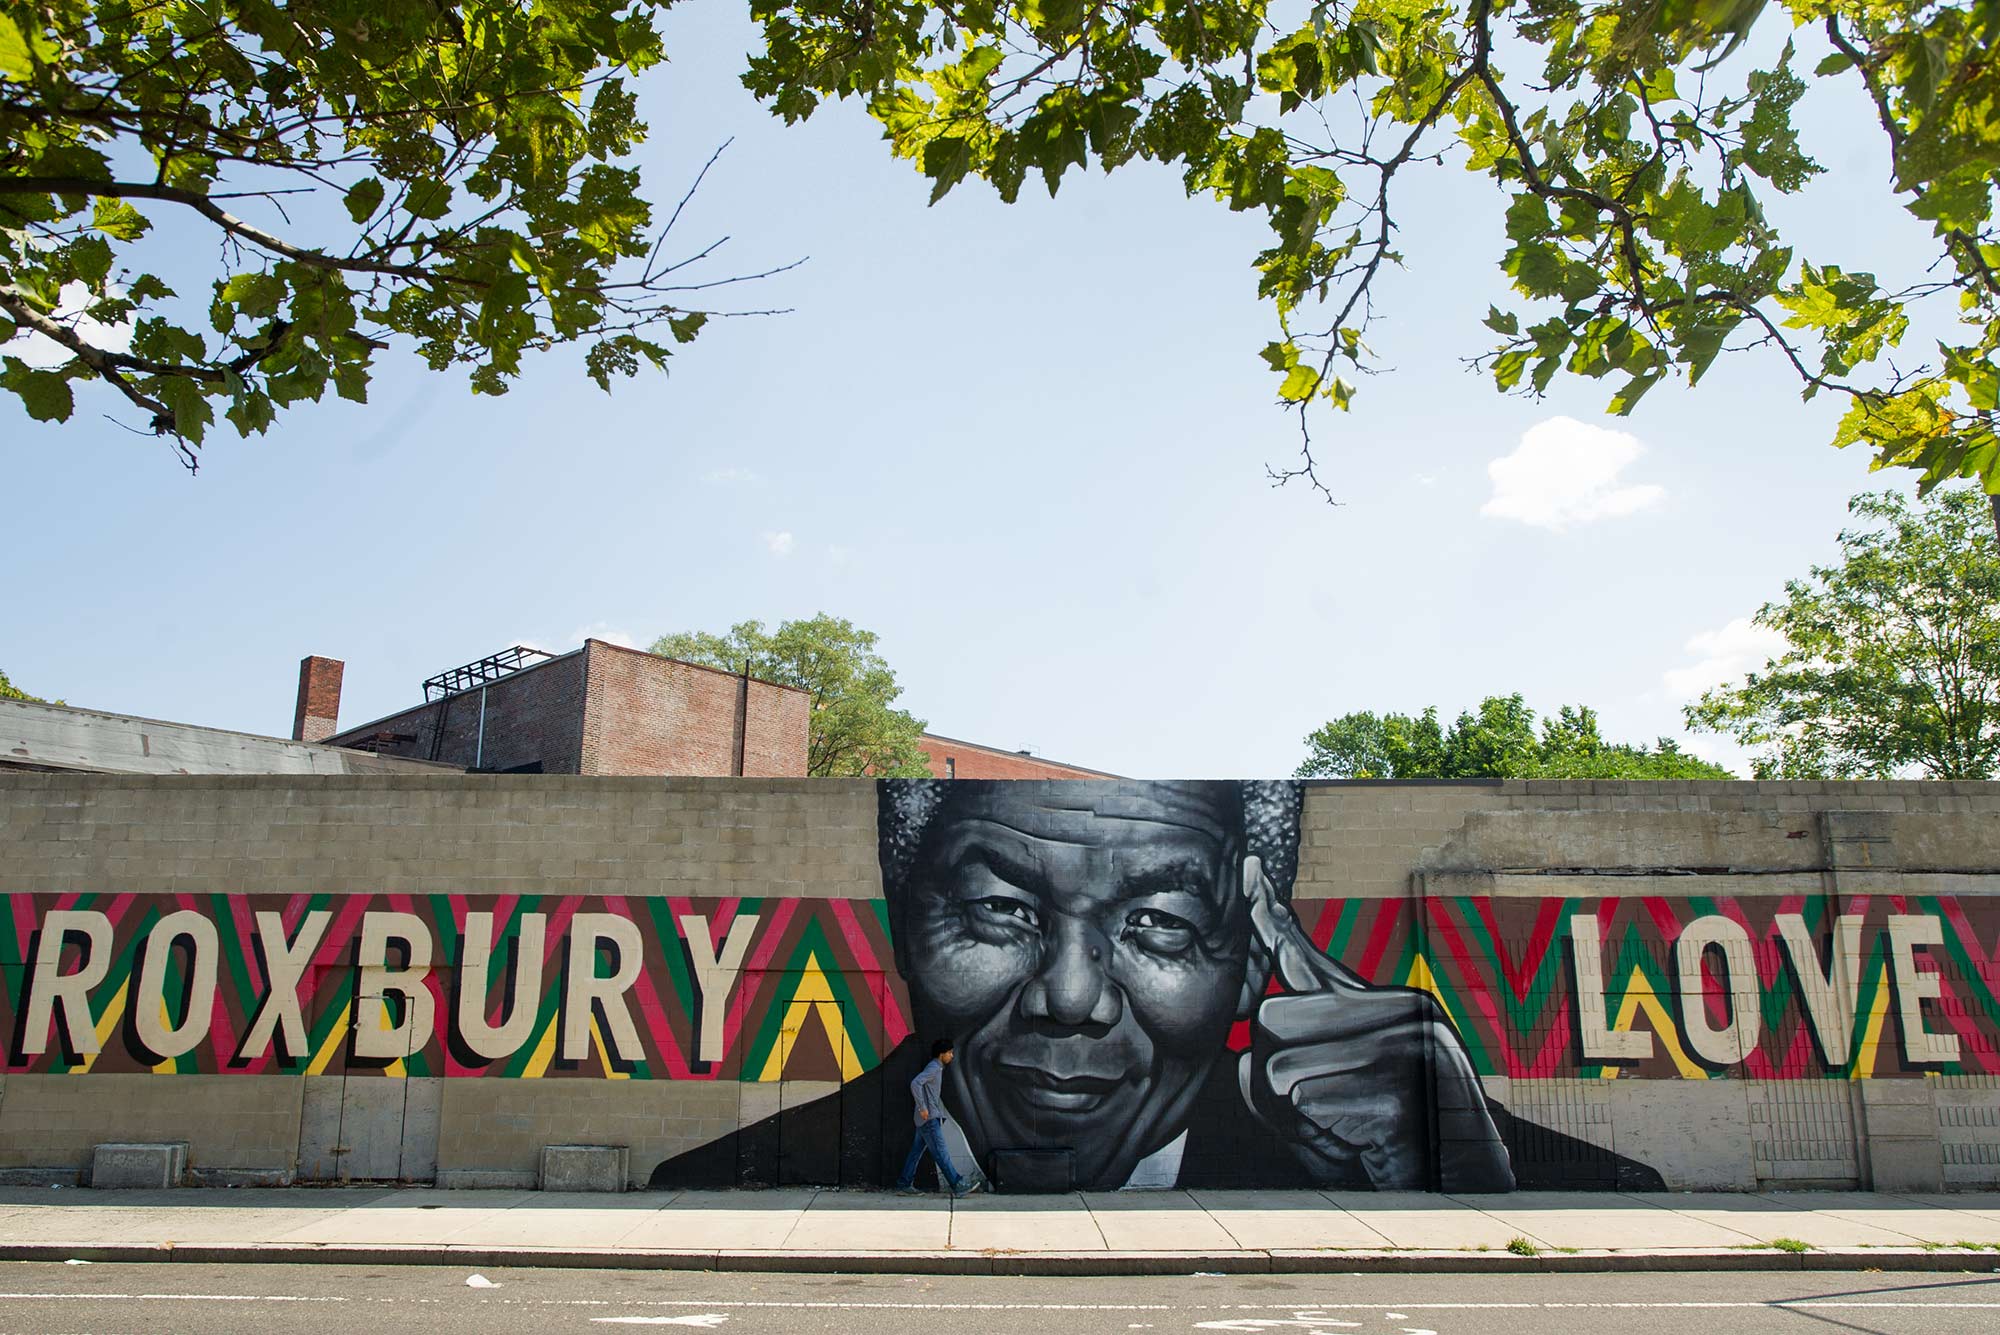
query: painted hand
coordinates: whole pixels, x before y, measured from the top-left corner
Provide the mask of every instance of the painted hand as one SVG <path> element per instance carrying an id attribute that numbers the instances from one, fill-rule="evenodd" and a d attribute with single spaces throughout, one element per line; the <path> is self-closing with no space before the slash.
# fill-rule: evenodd
<path id="1" fill-rule="evenodd" d="M 1238 1068 L 1243 1097 L 1257 1116 L 1290 1142 L 1315 1183 L 1358 1186 L 1362 1178 L 1376 1189 L 1508 1190 L 1514 1183 L 1509 1160 L 1468 1055 L 1449 1022 L 1430 995 L 1410 989 L 1371 985 L 1319 952 L 1265 875 L 1258 858 L 1244 862 L 1243 888 L 1252 917 L 1252 961 L 1286 990 L 1261 1002 L 1252 1021 L 1252 1045 Z"/>

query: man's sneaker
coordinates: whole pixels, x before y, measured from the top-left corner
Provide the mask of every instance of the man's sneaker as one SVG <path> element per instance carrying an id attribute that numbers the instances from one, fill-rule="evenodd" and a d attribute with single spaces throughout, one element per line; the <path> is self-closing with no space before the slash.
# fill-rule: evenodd
<path id="1" fill-rule="evenodd" d="M 951 1193 L 954 1199 L 962 1198 L 988 1189 L 986 1181 L 982 1178 L 977 1178 L 966 1183 L 959 1189 Z"/>
<path id="2" fill-rule="evenodd" d="M 912 1197 L 924 1194 L 912 1185 L 907 1187 L 899 1187 L 895 1189 L 895 1194 L 901 1196 Z"/>

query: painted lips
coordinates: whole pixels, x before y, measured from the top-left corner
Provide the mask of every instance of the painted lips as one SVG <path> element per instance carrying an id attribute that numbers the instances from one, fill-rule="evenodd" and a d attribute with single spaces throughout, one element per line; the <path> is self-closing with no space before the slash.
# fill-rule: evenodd
<path id="1" fill-rule="evenodd" d="M 1040 1068 L 996 1062 L 996 1067 L 1023 1100 L 1039 1108 L 1054 1112 L 1081 1113 L 1092 1111 L 1125 1083 L 1121 1078 L 1091 1075 L 1062 1075 Z"/>

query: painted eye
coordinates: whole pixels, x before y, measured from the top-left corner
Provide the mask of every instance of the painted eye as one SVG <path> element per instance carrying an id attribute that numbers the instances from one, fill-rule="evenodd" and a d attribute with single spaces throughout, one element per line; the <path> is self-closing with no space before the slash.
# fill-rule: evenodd
<path id="1" fill-rule="evenodd" d="M 974 902 L 973 907 L 984 917 L 992 921 L 999 921 L 1032 929 L 1040 929 L 1040 915 L 1035 906 L 1025 901 L 1003 896 L 988 896 Z"/>
<path id="2" fill-rule="evenodd" d="M 1195 942 L 1195 929 L 1189 922 L 1175 915 L 1156 909 L 1137 909 L 1128 916 L 1126 937 L 1151 953 L 1173 956 L 1185 953 Z"/>

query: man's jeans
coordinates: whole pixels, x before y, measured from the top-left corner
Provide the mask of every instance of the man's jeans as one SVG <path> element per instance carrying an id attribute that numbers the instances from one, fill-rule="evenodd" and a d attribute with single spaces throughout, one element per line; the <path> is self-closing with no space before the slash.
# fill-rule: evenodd
<path id="1" fill-rule="evenodd" d="M 955 1170 L 943 1137 L 943 1117 L 934 1116 L 918 1124 L 912 1146 L 896 1185 L 899 1190 L 911 1188 L 923 1155 L 928 1151 L 954 1193 L 964 1191 L 965 1184 Z"/>

